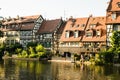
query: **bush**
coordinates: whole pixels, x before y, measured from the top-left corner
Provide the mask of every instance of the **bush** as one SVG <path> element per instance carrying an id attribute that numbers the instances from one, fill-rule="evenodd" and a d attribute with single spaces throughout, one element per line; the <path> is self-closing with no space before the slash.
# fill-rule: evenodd
<path id="1" fill-rule="evenodd" d="M 113 62 L 114 54 L 110 51 L 103 51 L 105 52 L 100 52 L 99 55 L 95 61 L 96 64 L 105 64 L 112 63 Z"/>
<path id="2" fill-rule="evenodd" d="M 23 58 L 27 58 L 28 56 L 27 51 L 23 50 L 21 54 Z"/>

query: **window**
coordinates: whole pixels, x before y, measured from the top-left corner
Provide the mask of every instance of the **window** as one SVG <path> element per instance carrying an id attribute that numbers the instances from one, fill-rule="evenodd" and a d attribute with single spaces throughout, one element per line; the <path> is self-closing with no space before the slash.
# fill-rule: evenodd
<path id="1" fill-rule="evenodd" d="M 78 35 L 78 31 L 75 31 L 74 34 L 74 38 L 76 38 L 80 35 Z"/>
<path id="2" fill-rule="evenodd" d="M 65 38 L 69 38 L 69 32 L 65 32 Z"/>
<path id="3" fill-rule="evenodd" d="M 43 38 L 42 34 L 41 36 L 40 34 L 40 40 L 44 39 Z"/>
<path id="4" fill-rule="evenodd" d="M 99 37 L 101 36 L 101 31 L 97 30 L 96 32 L 96 36 Z"/>
<path id="5" fill-rule="evenodd" d="M 15 27 L 14 23 L 12 26 L 11 24 L 11 28 L 14 28 Z"/>
<path id="6" fill-rule="evenodd" d="M 76 27 L 79 27 L 79 24 L 77 24 Z"/>
<path id="7" fill-rule="evenodd" d="M 70 26 L 70 27 L 74 27 L 75 24 L 72 22 Z"/>
<path id="8" fill-rule="evenodd" d="M 85 24 L 82 24 L 81 27 L 85 27 Z"/>
<path id="9" fill-rule="evenodd" d="M 114 31 L 119 31 L 120 29 L 120 25 L 114 25 L 113 28 Z"/>
<path id="10" fill-rule="evenodd" d="M 11 40 L 11 44 L 14 44 L 14 40 Z"/>
<path id="11" fill-rule="evenodd" d="M 111 16 L 114 21 L 116 18 L 116 13 L 112 13 L 112 16 Z"/>
<path id="12" fill-rule="evenodd" d="M 92 37 L 93 35 L 93 33 L 91 32 L 87 32 L 86 35 L 86 37 Z"/>
<path id="13" fill-rule="evenodd" d="M 120 2 L 117 3 L 117 4 L 120 9 Z"/>
<path id="14" fill-rule="evenodd" d="M 44 36 L 43 34 L 44 38 L 52 38 L 52 34 L 44 34 Z"/>
<path id="15" fill-rule="evenodd" d="M 95 28 L 96 26 L 96 24 L 90 24 L 89 27 L 91 28 Z"/>
<path id="16" fill-rule="evenodd" d="M 10 41 L 8 40 L 6 42 L 8 45 Z"/>
<path id="17" fill-rule="evenodd" d="M 90 47 L 91 43 L 84 43 L 84 47 L 86 48 Z"/>

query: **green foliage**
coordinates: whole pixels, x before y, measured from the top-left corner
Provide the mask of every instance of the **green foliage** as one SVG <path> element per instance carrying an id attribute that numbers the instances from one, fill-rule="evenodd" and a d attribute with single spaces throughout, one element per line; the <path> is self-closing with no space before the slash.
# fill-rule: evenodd
<path id="1" fill-rule="evenodd" d="M 117 48 L 120 47 L 120 31 L 114 31 L 111 37 L 111 44 L 113 48 Z"/>
<path id="2" fill-rule="evenodd" d="M 104 64 L 108 63 L 106 64 L 111 63 L 114 61 L 114 56 L 119 55 L 120 53 L 120 31 L 114 31 L 111 37 L 110 44 L 111 42 L 111 46 L 107 51 L 101 52 L 99 54 L 99 58 L 98 56 L 95 62 L 97 63 L 95 64 Z"/>
<path id="3" fill-rule="evenodd" d="M 37 45 L 35 49 L 36 49 L 37 54 L 39 58 L 45 58 L 46 57 L 47 59 L 47 55 L 46 51 L 43 46 L 39 44 L 40 45 Z"/>
<path id="4" fill-rule="evenodd" d="M 114 53 L 115 55 L 120 54 L 120 31 L 114 31 L 111 37 L 111 43 L 110 41 L 111 45 L 111 49 L 110 47 L 108 51 Z"/>
<path id="5" fill-rule="evenodd" d="M 47 56 L 46 55 L 44 47 L 40 45 L 36 45 L 38 46 L 32 47 L 30 46 L 27 51 L 23 50 L 23 51 L 19 48 L 16 49 L 16 51 L 18 54 L 19 52 L 18 57 L 23 58 L 29 57 L 30 58 L 39 58 Z M 21 53 L 21 51 L 22 51 L 22 52 Z M 29 54 L 28 55 L 28 53 L 29 53 Z"/>
<path id="6" fill-rule="evenodd" d="M 35 49 L 36 49 L 36 52 L 44 52 L 45 50 L 43 46 L 41 45 L 37 45 Z"/>
<path id="7" fill-rule="evenodd" d="M 20 52 L 21 54 L 22 50 L 21 48 L 17 48 L 15 52 L 19 54 Z"/>
<path id="8" fill-rule="evenodd" d="M 95 56 L 97 56 L 95 60 L 95 63 L 98 64 L 107 64 L 112 63 L 114 58 L 114 54 L 110 51 L 103 51 L 105 52 L 100 52 L 100 53 Z"/>
<path id="9" fill-rule="evenodd" d="M 37 52 L 37 55 L 40 57 L 44 55 L 46 53 L 42 52 Z"/>
<path id="10" fill-rule="evenodd" d="M 36 56 L 34 49 L 31 47 L 29 47 L 29 53 L 30 51 L 29 56 L 29 58 L 35 58 Z"/>
<path id="11" fill-rule="evenodd" d="M 4 50 L 5 47 L 4 44 L 0 44 L 0 51 Z"/>
<path id="12" fill-rule="evenodd" d="M 17 43 L 16 44 L 6 45 L 5 43 L 5 47 L 6 51 L 9 51 L 7 52 L 14 54 L 18 54 L 16 52 L 17 48 L 21 48 L 22 49 L 23 48 L 21 44 Z"/>
<path id="13" fill-rule="evenodd" d="M 27 58 L 28 56 L 27 51 L 25 50 L 23 50 L 21 54 L 23 58 Z"/>
<path id="14" fill-rule="evenodd" d="M 76 54 L 74 54 L 74 57 L 76 60 L 80 60 L 80 55 Z"/>

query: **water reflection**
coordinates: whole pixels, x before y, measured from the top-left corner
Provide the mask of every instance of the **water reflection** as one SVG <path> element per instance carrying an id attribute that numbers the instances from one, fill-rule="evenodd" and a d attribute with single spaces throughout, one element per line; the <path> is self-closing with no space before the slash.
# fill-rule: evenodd
<path id="1" fill-rule="evenodd" d="M 120 67 L 112 66 L 95 66 L 91 65 L 91 66 L 82 65 L 78 65 L 71 63 L 65 63 L 49 62 L 32 61 L 31 61 L 11 60 L 5 60 L 0 62 L 0 80 L 119 80 L 120 78 Z"/>

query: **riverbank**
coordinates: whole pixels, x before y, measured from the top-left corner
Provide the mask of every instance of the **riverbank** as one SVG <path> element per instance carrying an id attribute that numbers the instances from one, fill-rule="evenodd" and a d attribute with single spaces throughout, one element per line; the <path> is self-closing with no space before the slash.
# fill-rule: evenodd
<path id="1" fill-rule="evenodd" d="M 72 61 L 71 58 L 57 57 L 52 57 L 51 60 L 46 59 L 32 58 L 18 58 L 18 57 L 14 55 L 14 56 L 11 57 L 7 56 L 3 56 L 2 59 L 8 59 L 21 60 L 29 60 L 42 61 L 55 62 L 59 62 L 64 63 L 62 62 L 67 63 L 71 63 L 80 64 L 84 64 L 89 65 L 94 63 L 88 62 L 90 61 L 84 62 L 76 61 Z"/>

